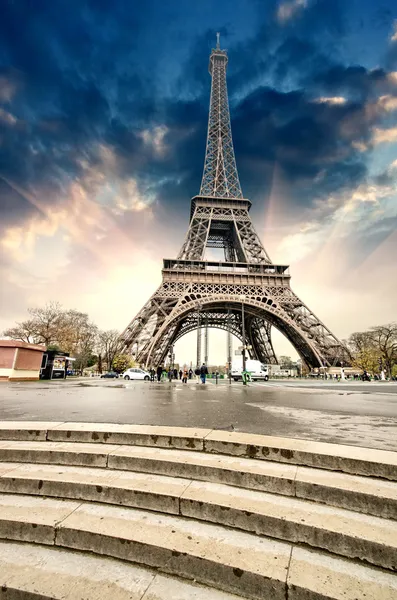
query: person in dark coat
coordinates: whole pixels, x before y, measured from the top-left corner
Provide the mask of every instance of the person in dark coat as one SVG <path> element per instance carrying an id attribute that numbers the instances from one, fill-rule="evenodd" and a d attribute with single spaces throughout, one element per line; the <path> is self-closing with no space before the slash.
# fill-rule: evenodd
<path id="1" fill-rule="evenodd" d="M 206 363 L 203 363 L 200 369 L 200 375 L 201 383 L 205 384 L 206 380 L 206 376 L 208 375 L 208 370 L 205 364 Z"/>
<path id="2" fill-rule="evenodd" d="M 159 382 L 161 381 L 162 371 L 163 373 L 163 368 L 160 364 L 157 368 L 157 381 Z"/>
<path id="3" fill-rule="evenodd" d="M 173 373 L 173 377 L 176 381 L 178 378 L 178 370 L 175 368 L 174 368 Z"/>
<path id="4" fill-rule="evenodd" d="M 183 372 L 181 368 L 179 371 L 179 379 L 182 380 L 183 376 Z"/>

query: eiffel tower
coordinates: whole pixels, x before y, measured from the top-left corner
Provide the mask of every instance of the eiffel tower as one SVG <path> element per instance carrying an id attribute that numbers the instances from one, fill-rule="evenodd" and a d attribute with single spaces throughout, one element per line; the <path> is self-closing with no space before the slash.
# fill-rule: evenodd
<path id="1" fill-rule="evenodd" d="M 271 328 L 275 327 L 286 336 L 310 369 L 351 364 L 348 350 L 297 296 L 290 287 L 289 266 L 272 263 L 255 230 L 249 214 L 251 202 L 243 197 L 234 155 L 227 90 L 226 71 L 228 60 L 227 52 L 221 49 L 218 34 L 216 48 L 210 52 L 209 71 L 212 80 L 205 161 L 200 193 L 191 200 L 190 224 L 181 249 L 176 259 L 164 259 L 161 285 L 127 327 L 121 336 L 126 348 L 140 364 L 148 366 L 161 364 L 174 345 L 182 336 L 191 331 L 212 328 L 223 329 L 236 336 L 249 350 L 251 357 L 267 364 L 278 364 L 271 340 Z M 222 248 L 224 253 L 224 261 L 204 260 L 206 248 Z M 198 340 L 198 356 L 200 353 L 200 336 Z"/>

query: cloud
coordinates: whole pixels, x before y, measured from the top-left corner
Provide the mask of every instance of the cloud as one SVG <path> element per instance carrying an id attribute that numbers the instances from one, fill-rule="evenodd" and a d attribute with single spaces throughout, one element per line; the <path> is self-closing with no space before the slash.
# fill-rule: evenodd
<path id="1" fill-rule="evenodd" d="M 17 122 L 17 118 L 13 115 L 0 107 L 0 121 L 1 121 L 6 124 L 11 126 L 16 124 Z"/>
<path id="2" fill-rule="evenodd" d="M 350 262 L 362 263 L 387 236 L 394 231 L 397 221 L 397 195 L 394 178 L 395 165 L 393 162 L 388 169 L 389 178 L 383 182 L 371 180 L 360 184 L 354 189 L 329 196 L 326 202 L 320 198 L 314 205 L 310 212 L 306 213 L 308 219 L 299 225 L 298 230 L 285 237 L 279 245 L 278 251 L 287 262 L 296 262 L 305 258 L 310 255 L 317 257 L 315 262 L 321 262 L 327 253 L 336 251 L 342 248 L 349 248 L 350 258 L 344 257 L 340 265 Z M 339 269 L 336 263 L 334 269 Z M 372 237 L 371 244 L 368 240 Z"/>
<path id="3" fill-rule="evenodd" d="M 393 29 L 392 33 L 390 37 L 390 41 L 393 42 L 397 42 L 397 20 L 395 20 L 393 25 Z"/>
<path id="4" fill-rule="evenodd" d="M 392 143 L 397 142 L 397 127 L 383 128 L 377 128 L 376 126 L 373 130 L 372 142 L 376 145 L 384 143 Z"/>
<path id="5" fill-rule="evenodd" d="M 277 12 L 277 17 L 278 21 L 282 24 L 288 21 L 296 16 L 302 10 L 307 7 L 307 0 L 294 0 L 287 2 L 282 2 L 279 6 Z"/>
<path id="6" fill-rule="evenodd" d="M 397 110 L 397 96 L 386 95 L 379 97 L 378 103 L 380 107 L 384 110 L 388 112 L 391 112 Z"/>
<path id="7" fill-rule="evenodd" d="M 335 97 L 325 97 L 316 98 L 312 101 L 320 104 L 324 104 L 339 105 L 347 103 L 347 99 L 343 97 L 339 96 Z"/>

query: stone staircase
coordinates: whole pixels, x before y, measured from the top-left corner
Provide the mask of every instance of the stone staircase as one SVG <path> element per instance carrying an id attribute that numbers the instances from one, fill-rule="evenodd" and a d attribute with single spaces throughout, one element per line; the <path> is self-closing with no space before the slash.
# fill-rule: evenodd
<path id="1" fill-rule="evenodd" d="M 54 599 L 171 600 L 315 600 L 397 600 L 397 453 L 345 446 L 213 430 L 129 425 L 76 423 L 0 422 L 0 597 L 9 600 L 48 598 Z"/>

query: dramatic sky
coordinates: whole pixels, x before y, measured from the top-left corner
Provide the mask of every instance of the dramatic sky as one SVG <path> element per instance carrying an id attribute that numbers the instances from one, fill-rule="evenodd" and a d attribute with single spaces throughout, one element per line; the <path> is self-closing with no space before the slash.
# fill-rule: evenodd
<path id="1" fill-rule="evenodd" d="M 27 316 L 27 308 L 57 299 L 66 307 L 86 311 L 101 328 L 124 328 L 160 282 L 161 258 L 176 256 L 188 225 L 190 198 L 199 191 L 204 156 L 210 84 L 208 58 L 218 30 L 229 53 L 228 81 L 235 150 L 243 193 L 253 201 L 252 219 L 274 263 L 291 264 L 292 287 L 338 337 L 397 318 L 397 5 L 395 0 L 144 0 L 0 0 L 0 331 Z M 282 352 L 288 347 L 277 341 Z"/>

